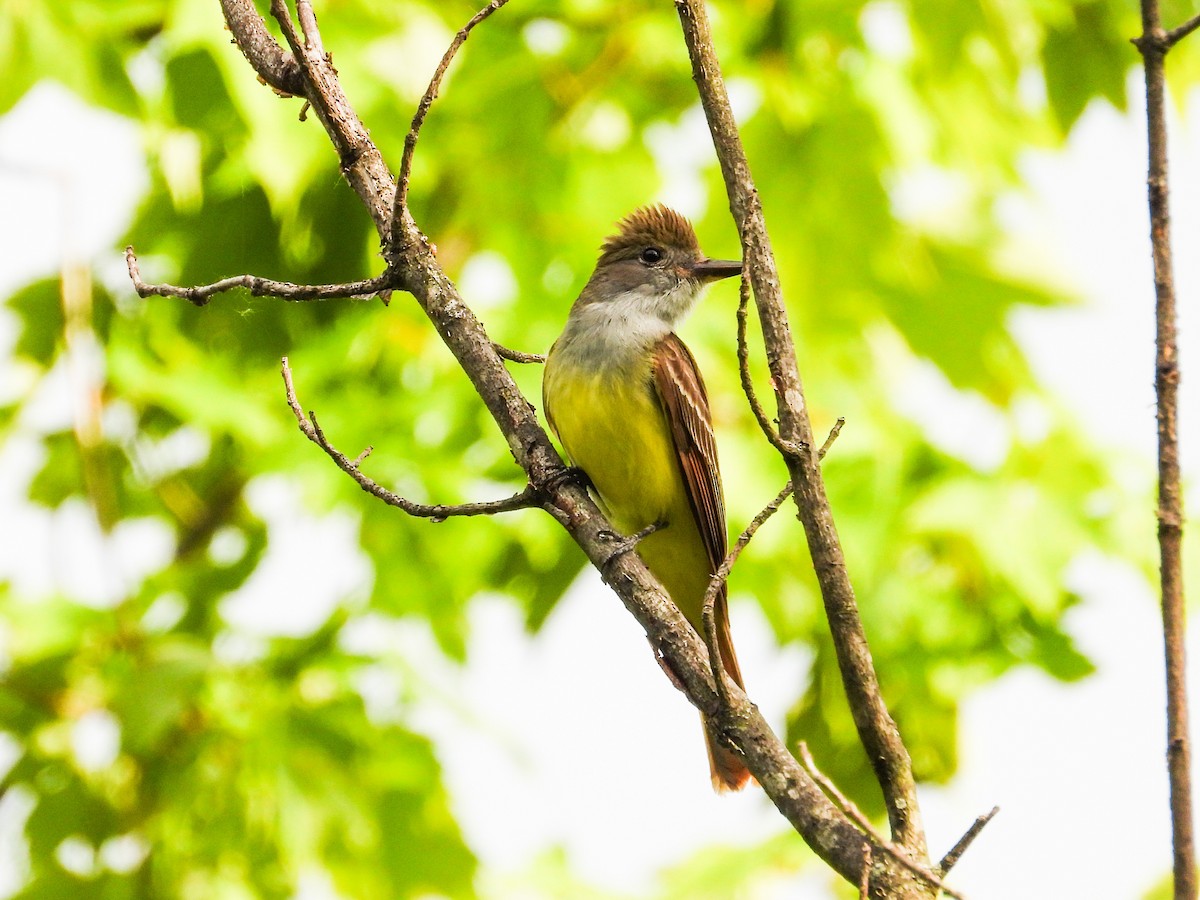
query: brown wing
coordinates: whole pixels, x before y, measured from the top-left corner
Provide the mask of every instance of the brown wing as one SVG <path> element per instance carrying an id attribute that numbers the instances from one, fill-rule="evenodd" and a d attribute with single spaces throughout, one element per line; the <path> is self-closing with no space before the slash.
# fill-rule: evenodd
<path id="1" fill-rule="evenodd" d="M 671 332 L 655 347 L 653 372 L 656 390 L 670 427 L 693 511 L 708 554 L 712 572 L 716 572 L 727 552 L 726 520 L 715 442 L 706 390 L 692 354 L 678 337 Z"/>
<path id="2" fill-rule="evenodd" d="M 687 489 L 689 501 L 708 554 L 711 572 L 716 572 L 725 557 L 727 549 L 726 521 L 715 441 L 706 391 L 694 358 L 680 339 L 671 332 L 655 347 L 653 372 L 656 391 L 666 415 Z M 705 734 L 713 786 L 717 791 L 740 790 L 752 777 L 739 756 L 730 750 L 716 743 L 706 725 Z M 727 607 L 727 589 L 723 586 L 715 601 L 716 640 L 725 670 L 740 687 L 744 684 L 730 634 Z"/>

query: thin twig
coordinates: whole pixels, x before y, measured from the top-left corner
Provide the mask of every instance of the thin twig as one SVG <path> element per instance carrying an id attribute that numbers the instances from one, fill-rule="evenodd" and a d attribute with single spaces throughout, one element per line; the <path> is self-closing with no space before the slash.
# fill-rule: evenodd
<path id="1" fill-rule="evenodd" d="M 1186 37 L 1200 27 L 1200 15 L 1197 15 L 1180 25 L 1166 33 L 1163 40 L 1164 46 L 1164 52 L 1172 47 L 1181 40 Z"/>
<path id="2" fill-rule="evenodd" d="M 296 0 L 297 17 L 300 24 L 301 31 L 304 36 L 307 48 L 318 55 L 325 56 L 325 52 L 315 14 L 310 0 Z"/>
<path id="3" fill-rule="evenodd" d="M 805 742 L 801 742 L 797 748 L 798 758 L 802 766 L 837 806 L 885 851 L 908 870 L 949 897 L 959 900 L 965 900 L 962 894 L 948 887 L 936 873 L 910 857 L 906 850 L 890 841 L 875 830 L 868 819 L 849 798 L 844 795 L 829 778 L 816 767 L 815 762 Z"/>
<path id="4" fill-rule="evenodd" d="M 125 251 L 128 273 L 139 297 L 157 296 L 182 298 L 199 307 L 206 306 L 214 295 L 237 289 L 245 289 L 253 296 L 272 296 L 288 301 L 309 301 L 342 298 L 366 299 L 388 293 L 394 288 L 394 275 L 389 271 L 369 279 L 340 284 L 304 285 L 278 281 L 247 274 L 229 277 L 210 284 L 186 287 L 167 284 L 150 284 L 142 280 L 136 255 L 131 245 Z"/>
<path id="5" fill-rule="evenodd" d="M 607 578 L 607 572 L 612 563 L 636 549 L 639 544 L 650 535 L 666 528 L 668 523 L 659 520 L 648 525 L 631 535 L 623 536 L 614 532 L 603 531 L 600 536 L 616 542 L 614 547 L 600 567 L 601 574 Z"/>
<path id="6" fill-rule="evenodd" d="M 859 896 L 860 900 L 868 900 L 869 896 L 870 884 L 871 865 L 873 857 L 872 846 L 868 843 L 863 846 L 863 864 L 859 886 Z"/>
<path id="7" fill-rule="evenodd" d="M 496 352 L 501 358 L 514 362 L 524 364 L 541 364 L 545 362 L 546 358 L 545 354 L 528 353 L 511 349 L 493 340 L 492 345 Z"/>
<path id="8" fill-rule="evenodd" d="M 702 618 L 705 632 L 704 636 L 718 693 L 724 706 L 729 707 L 729 697 L 724 675 L 724 669 L 716 642 L 715 607 L 717 595 L 726 583 L 734 565 L 741 553 L 757 531 L 780 507 L 793 491 L 793 484 L 789 481 L 775 498 L 763 508 L 742 533 L 728 553 L 715 574 L 711 578 L 702 601 Z M 823 458 L 838 436 L 845 422 L 844 418 L 839 418 L 831 430 L 818 454 L 818 458 Z"/>
<path id="9" fill-rule="evenodd" d="M 750 296 L 750 280 L 744 276 L 740 280 L 739 302 L 737 313 L 737 354 L 741 384 L 743 391 L 764 435 L 770 443 L 778 449 L 782 449 L 780 445 L 780 437 L 771 420 L 764 410 L 757 396 L 750 369 L 747 336 L 748 307 Z"/>
<path id="10" fill-rule="evenodd" d="M 818 460 L 823 460 L 834 442 L 840 434 L 845 424 L 845 417 L 838 417 L 818 452 Z"/>
<path id="11" fill-rule="evenodd" d="M 1177 340 L 1177 318 L 1170 227 L 1167 134 L 1165 114 L 1165 56 L 1170 46 L 1163 34 L 1158 0 L 1142 0 L 1142 37 L 1135 42 L 1144 61 L 1147 120 L 1148 166 L 1147 186 L 1156 302 L 1156 338 L 1155 383 L 1157 402 L 1158 471 L 1158 537 L 1160 552 L 1160 581 L 1167 696 L 1167 759 L 1172 827 L 1174 894 L 1175 900 L 1196 900 L 1198 887 L 1194 843 L 1186 653 L 1186 610 L 1183 585 L 1182 552 L 1183 514 L 1177 418 L 1180 373 Z M 1180 27 L 1180 38 L 1198 26 L 1193 20 Z"/>
<path id="12" fill-rule="evenodd" d="M 397 248 L 401 242 L 402 211 L 405 207 L 411 174 L 413 156 L 421 128 L 432 104 L 436 98 L 445 74 L 458 51 L 476 26 L 506 4 L 509 0 L 493 0 L 475 14 L 457 33 L 441 59 L 418 106 L 405 141 L 393 204 L 390 245 Z"/>
<path id="13" fill-rule="evenodd" d="M 354 479 L 363 490 L 392 506 L 396 507 L 415 517 L 427 518 L 436 523 L 451 517 L 490 515 L 539 506 L 539 495 L 531 485 L 513 496 L 499 500 L 453 505 L 436 504 L 432 505 L 417 503 L 384 488 L 360 471 L 358 467 L 370 452 L 370 447 L 353 460 L 336 449 L 328 440 L 311 412 L 306 416 L 297 397 L 288 360 L 285 356 L 281 362 L 281 370 L 288 404 L 297 420 L 300 429 L 308 439 L 319 446 L 340 468 Z"/>
<path id="14" fill-rule="evenodd" d="M 933 871 L 943 878 L 958 862 L 963 854 L 1000 810 L 999 806 L 995 806 L 987 813 L 979 816 L 965 833 L 945 855 Z"/>
<path id="15" fill-rule="evenodd" d="M 741 553 L 757 531 L 779 508 L 792 493 L 793 487 L 790 480 L 779 493 L 752 520 L 728 552 L 715 574 L 711 577 L 702 601 L 702 619 L 704 626 L 706 644 L 718 694 L 724 708 L 729 708 L 729 699 L 724 668 L 717 643 L 717 632 L 715 622 L 715 605 L 717 596 L 726 583 L 733 567 Z"/>

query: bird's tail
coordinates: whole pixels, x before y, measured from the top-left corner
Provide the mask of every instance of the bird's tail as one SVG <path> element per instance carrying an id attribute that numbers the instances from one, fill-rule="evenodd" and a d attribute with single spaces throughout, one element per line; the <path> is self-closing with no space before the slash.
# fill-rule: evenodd
<path id="1" fill-rule="evenodd" d="M 741 790 L 752 780 L 750 773 L 740 758 L 732 751 L 716 743 L 702 716 L 713 789 L 719 793 Z M 724 607 L 725 598 L 723 594 L 718 599 L 718 609 L 715 618 L 717 629 L 717 645 L 725 671 L 738 686 L 744 689 L 744 683 L 730 634 L 727 612 Z"/>
<path id="2" fill-rule="evenodd" d="M 752 776 L 740 758 L 732 751 L 715 743 L 709 731 L 706 723 L 704 723 L 706 744 L 710 768 L 711 779 L 714 790 L 720 793 L 742 790 L 750 781 Z"/>

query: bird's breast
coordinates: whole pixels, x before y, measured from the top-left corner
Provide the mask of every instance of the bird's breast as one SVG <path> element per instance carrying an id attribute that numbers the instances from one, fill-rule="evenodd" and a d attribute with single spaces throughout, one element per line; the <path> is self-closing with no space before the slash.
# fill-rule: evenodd
<path id="1" fill-rule="evenodd" d="M 572 462 L 588 474 L 612 522 L 627 535 L 657 521 L 667 521 L 691 514 L 686 505 L 686 493 L 667 420 L 652 386 L 649 354 L 640 365 L 598 371 L 579 366 L 553 352 L 547 362 L 543 392 L 547 415 Z"/>

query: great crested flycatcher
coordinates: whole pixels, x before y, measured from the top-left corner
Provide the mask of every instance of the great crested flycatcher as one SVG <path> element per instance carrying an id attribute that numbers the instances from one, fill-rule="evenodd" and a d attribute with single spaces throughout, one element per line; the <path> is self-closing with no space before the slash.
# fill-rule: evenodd
<path id="1" fill-rule="evenodd" d="M 604 241 L 595 270 L 571 309 L 564 330 L 547 355 L 543 383 L 543 404 L 549 422 L 572 462 L 586 473 L 605 512 L 615 526 L 629 536 L 655 523 L 666 525 L 638 543 L 638 552 L 692 626 L 703 635 L 702 601 L 711 577 L 727 554 L 726 519 L 714 437 L 705 387 L 693 356 L 674 331 L 708 283 L 741 273 L 741 262 L 706 259 L 688 219 L 659 204 L 637 210 L 619 222 L 618 233 Z M 736 754 L 713 743 L 706 725 L 705 730 L 713 787 L 719 791 L 741 789 L 750 775 Z M 729 632 L 726 591 L 723 586 L 715 602 L 716 639 L 726 672 L 741 686 L 743 682 Z"/>

